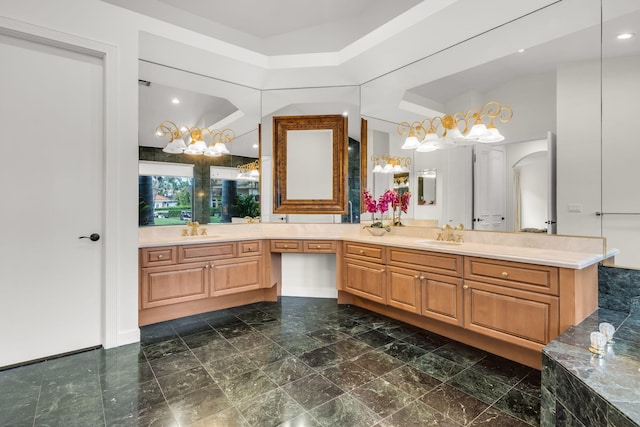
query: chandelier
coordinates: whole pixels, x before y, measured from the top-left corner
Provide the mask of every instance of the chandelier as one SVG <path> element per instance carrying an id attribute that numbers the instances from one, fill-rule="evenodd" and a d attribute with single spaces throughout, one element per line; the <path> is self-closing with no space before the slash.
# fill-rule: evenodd
<path id="1" fill-rule="evenodd" d="M 466 112 L 458 112 L 452 115 L 448 114 L 424 119 L 423 121 L 403 122 L 398 125 L 398 134 L 407 137 L 401 149 L 414 149 L 418 152 L 428 152 L 449 146 L 462 146 L 475 144 L 476 142 L 487 143 L 501 142 L 505 139 L 495 126 L 494 120 L 505 123 L 511 120 L 513 113 L 510 107 L 502 105 L 496 101 L 489 101 L 478 110 L 471 109 Z M 461 132 L 458 126 L 460 122 L 464 123 L 464 128 Z"/>
<path id="2" fill-rule="evenodd" d="M 379 157 L 374 155 L 371 159 L 375 165 L 372 171 L 374 173 L 391 173 L 408 172 L 409 170 L 408 166 L 411 164 L 411 159 L 408 157 L 402 157 L 392 156 L 388 154 L 385 154 Z"/>
<path id="3" fill-rule="evenodd" d="M 246 180 L 257 181 L 259 178 L 259 168 L 260 170 L 259 160 L 255 160 L 255 161 L 245 164 L 237 166 L 238 172 L 236 179 L 241 180 Z"/>
<path id="4" fill-rule="evenodd" d="M 165 120 L 159 124 L 156 128 L 155 134 L 160 137 L 170 135 L 170 141 L 164 149 L 162 150 L 167 153 L 178 154 L 183 154 L 203 155 L 215 157 L 230 153 L 225 144 L 231 142 L 235 136 L 234 130 L 228 129 L 221 130 L 205 128 L 178 126 L 172 121 Z M 208 147 L 205 141 L 205 137 L 208 135 L 210 142 Z M 184 140 L 185 136 L 189 136 L 189 142 L 187 145 Z"/>

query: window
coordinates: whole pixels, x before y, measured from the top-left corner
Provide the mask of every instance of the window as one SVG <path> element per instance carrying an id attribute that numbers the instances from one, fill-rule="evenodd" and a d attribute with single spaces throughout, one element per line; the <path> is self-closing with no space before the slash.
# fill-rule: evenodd
<path id="1" fill-rule="evenodd" d="M 185 224 L 193 219 L 193 169 L 195 165 L 140 161 L 139 166 L 139 226 L 160 225 L 176 225 Z"/>

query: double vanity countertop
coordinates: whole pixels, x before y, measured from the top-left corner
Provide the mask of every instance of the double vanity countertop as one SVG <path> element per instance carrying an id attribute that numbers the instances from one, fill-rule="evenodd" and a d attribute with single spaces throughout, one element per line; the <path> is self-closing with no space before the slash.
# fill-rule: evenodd
<path id="1" fill-rule="evenodd" d="M 455 231 L 456 235 L 462 233 L 463 243 L 444 242 L 435 240 L 440 228 L 420 227 L 392 227 L 391 231 L 380 237 L 372 236 L 359 224 L 290 224 L 260 223 L 256 224 L 202 225 L 199 230 L 206 229 L 207 235 L 189 236 L 181 236 L 185 226 L 139 227 L 139 248 L 175 245 L 186 245 L 262 239 L 292 239 L 341 240 L 445 253 L 535 264 L 574 269 L 582 269 L 604 260 L 604 239 L 595 237 L 560 236 L 531 233 L 514 233 L 475 231 Z"/>

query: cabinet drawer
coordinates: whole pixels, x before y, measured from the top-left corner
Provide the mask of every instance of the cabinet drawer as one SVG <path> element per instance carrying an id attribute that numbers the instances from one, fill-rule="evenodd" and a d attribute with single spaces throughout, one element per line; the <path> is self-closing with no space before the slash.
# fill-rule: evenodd
<path id="1" fill-rule="evenodd" d="M 180 263 L 189 262 L 206 261 L 218 259 L 225 259 L 234 257 L 235 242 L 226 242 L 226 243 L 199 245 L 189 245 L 179 246 L 179 250 L 178 259 Z"/>
<path id="2" fill-rule="evenodd" d="M 271 252 L 303 252 L 301 241 L 297 240 L 271 240 L 270 248 L 271 246 Z"/>
<path id="3" fill-rule="evenodd" d="M 306 240 L 303 242 L 304 252 L 310 253 L 336 253 L 336 242 L 328 240 Z"/>
<path id="4" fill-rule="evenodd" d="M 505 261 L 492 260 L 470 257 L 465 258 L 465 279 L 471 279 L 513 288 L 554 295 L 558 295 L 558 269 L 555 267 L 543 266 Z"/>
<path id="5" fill-rule="evenodd" d="M 348 242 L 344 242 L 344 252 L 346 257 L 350 257 L 372 262 L 380 262 L 384 263 L 385 255 L 384 247 L 375 245 L 370 245 L 358 243 Z"/>
<path id="6" fill-rule="evenodd" d="M 174 265 L 177 261 L 177 251 L 175 245 L 170 247 L 146 248 L 141 249 L 140 252 L 142 267 L 169 265 Z"/>
<path id="7" fill-rule="evenodd" d="M 415 250 L 396 248 L 391 247 L 387 249 L 388 252 L 387 257 L 389 265 L 396 265 L 411 268 L 415 268 L 421 271 L 457 276 L 462 278 L 463 268 L 462 257 L 458 255 L 444 254 L 426 251 Z"/>
<path id="8" fill-rule="evenodd" d="M 251 256 L 258 255 L 262 253 L 262 241 L 242 241 L 238 243 L 238 256 Z"/>

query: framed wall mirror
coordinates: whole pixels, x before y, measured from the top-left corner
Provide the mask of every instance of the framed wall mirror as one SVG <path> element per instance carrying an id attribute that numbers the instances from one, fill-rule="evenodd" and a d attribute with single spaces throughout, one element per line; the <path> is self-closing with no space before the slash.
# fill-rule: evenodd
<path id="1" fill-rule="evenodd" d="M 273 213 L 340 214 L 346 213 L 347 202 L 346 198 L 347 150 L 348 145 L 347 128 L 348 118 L 342 115 L 311 115 L 307 116 L 273 116 L 273 163 L 274 167 L 273 184 Z"/>

